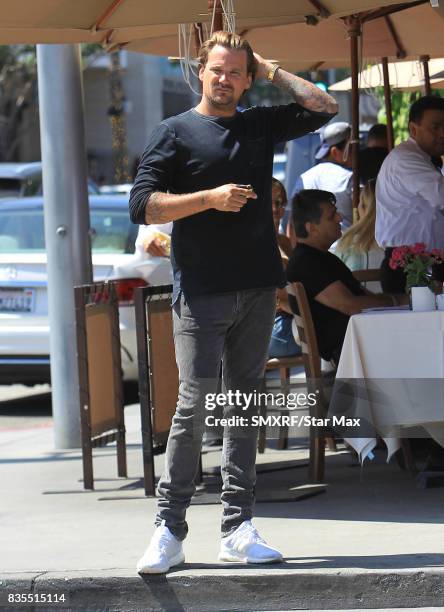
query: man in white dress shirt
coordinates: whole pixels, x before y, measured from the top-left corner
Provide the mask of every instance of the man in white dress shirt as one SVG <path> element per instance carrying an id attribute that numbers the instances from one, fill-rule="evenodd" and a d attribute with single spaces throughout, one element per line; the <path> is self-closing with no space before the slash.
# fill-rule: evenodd
<path id="1" fill-rule="evenodd" d="M 425 243 L 427 247 L 444 249 L 444 177 L 440 168 L 441 157 L 444 153 L 444 99 L 432 96 L 424 96 L 411 105 L 409 117 L 409 127 L 410 137 L 391 151 L 385 160 L 378 175 L 376 189 L 377 208 L 375 233 L 378 244 L 386 250 L 386 256 L 381 266 L 382 276 L 381 284 L 384 292 L 399 293 L 405 291 L 405 276 L 402 270 L 392 270 L 388 265 L 393 247 L 413 244 L 419 242 Z M 443 266 L 438 266 L 434 271 L 435 279 L 444 280 Z"/>

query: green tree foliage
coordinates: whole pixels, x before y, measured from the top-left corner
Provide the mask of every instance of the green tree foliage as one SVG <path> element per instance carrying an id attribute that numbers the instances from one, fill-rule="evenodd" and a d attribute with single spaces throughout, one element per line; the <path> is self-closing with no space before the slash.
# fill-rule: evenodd
<path id="1" fill-rule="evenodd" d="M 407 139 L 409 134 L 408 129 L 408 122 L 409 110 L 412 103 L 424 94 L 420 91 L 408 92 L 392 91 L 392 111 L 394 135 L 395 145 Z M 378 116 L 378 121 L 382 123 L 386 123 L 386 113 L 384 95 L 384 91 L 382 87 L 377 89 L 377 94 L 381 102 L 382 106 Z M 432 90 L 432 95 L 443 96 L 444 90 Z"/>
<path id="2" fill-rule="evenodd" d="M 36 47 L 32 45 L 14 45 L 4 46 L 0 45 L 0 162 L 17 160 L 20 140 L 23 135 L 24 125 L 24 111 L 32 104 L 37 104 L 37 74 Z M 82 51 L 83 69 L 93 62 L 95 58 L 104 53 L 103 49 L 98 45 L 82 45 Z"/>
<path id="3" fill-rule="evenodd" d="M 81 44 L 82 69 L 84 70 L 93 64 L 95 60 L 104 55 L 105 51 L 101 45 L 97 44 Z"/>
<path id="4" fill-rule="evenodd" d="M 36 70 L 35 47 L 28 45 L 16 45 L 12 46 L 0 46 L 0 161 L 11 161 L 16 159 L 24 111 L 36 95 Z"/>
<path id="5" fill-rule="evenodd" d="M 392 90 L 392 94 L 391 98 L 392 102 L 392 111 L 394 136 L 395 146 L 408 138 L 408 118 L 410 106 L 421 94 L 420 92 L 400 92 Z M 382 123 L 387 123 L 387 119 L 384 96 L 384 89 L 381 87 L 375 90 L 382 105 L 378 115 L 378 121 Z"/>
<path id="6" fill-rule="evenodd" d="M 111 61 L 109 74 L 110 94 L 110 105 L 108 111 L 111 126 L 112 136 L 113 161 L 114 171 L 113 182 L 116 184 L 130 182 L 129 161 L 127 141 L 126 120 L 124 105 L 125 99 L 122 77 L 122 73 L 120 61 L 120 53 L 117 51 L 110 54 Z"/>

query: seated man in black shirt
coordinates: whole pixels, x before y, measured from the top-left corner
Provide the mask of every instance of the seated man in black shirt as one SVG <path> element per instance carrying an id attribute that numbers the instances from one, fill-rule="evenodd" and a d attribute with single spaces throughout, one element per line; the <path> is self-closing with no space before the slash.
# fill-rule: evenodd
<path id="1" fill-rule="evenodd" d="M 374 294 L 363 288 L 355 278 L 349 268 L 336 256 L 329 252 L 329 248 L 341 235 L 341 217 L 336 208 L 336 200 L 334 194 L 320 190 L 301 190 L 293 200 L 293 216 L 297 245 L 292 254 L 287 267 L 287 278 L 289 282 L 301 282 L 305 289 L 310 307 L 316 333 L 319 351 L 322 358 L 338 362 L 350 315 L 355 314 L 366 308 L 397 305 L 408 301 L 407 296 L 396 295 Z M 297 302 L 293 296 L 289 296 L 291 308 L 298 314 Z"/>

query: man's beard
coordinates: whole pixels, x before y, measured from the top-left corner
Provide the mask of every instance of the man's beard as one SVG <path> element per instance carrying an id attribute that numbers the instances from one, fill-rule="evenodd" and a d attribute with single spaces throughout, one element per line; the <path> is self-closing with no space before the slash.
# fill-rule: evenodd
<path id="1" fill-rule="evenodd" d="M 228 96 L 221 99 L 217 93 L 209 96 L 209 102 L 214 108 L 223 109 L 237 106 L 236 105 L 231 90 L 227 92 Z"/>

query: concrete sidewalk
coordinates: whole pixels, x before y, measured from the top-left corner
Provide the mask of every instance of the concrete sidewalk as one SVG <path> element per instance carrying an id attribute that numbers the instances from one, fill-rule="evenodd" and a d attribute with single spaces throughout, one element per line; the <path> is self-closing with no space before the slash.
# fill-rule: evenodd
<path id="1" fill-rule="evenodd" d="M 186 564 L 165 576 L 138 577 L 134 565 L 146 546 L 153 531 L 155 500 L 145 498 L 141 486 L 142 462 L 138 405 L 126 407 L 129 479 L 117 479 L 115 450 L 112 446 L 94 451 L 95 492 L 83 491 L 80 451 L 54 451 L 52 427 L 0 431 L 0 464 L 2 488 L 0 511 L 0 542 L 1 558 L 0 609 L 14 609 L 6 594 L 29 593 L 36 610 L 66 608 L 77 610 L 272 610 L 444 606 L 444 488 L 420 490 L 413 479 L 394 465 L 385 465 L 382 452 L 362 469 L 344 450 L 327 457 L 327 492 L 302 501 L 283 503 L 257 503 L 255 525 L 269 542 L 281 549 L 287 561 L 282 565 L 258 567 L 218 564 L 220 504 L 191 505 L 188 514 L 190 534 L 185 544 Z M 267 475 L 262 486 L 278 488 L 302 487 L 307 483 L 306 450 L 298 448 L 285 451 L 267 450 L 258 462 L 292 461 L 295 467 Z M 37 594 L 65 594 L 65 601 L 48 607 L 35 601 Z M 218 465 L 219 451 L 204 454 L 204 470 Z M 163 456 L 156 458 L 156 474 L 162 470 Z M 35 608 L 16 603 L 20 610 Z"/>

